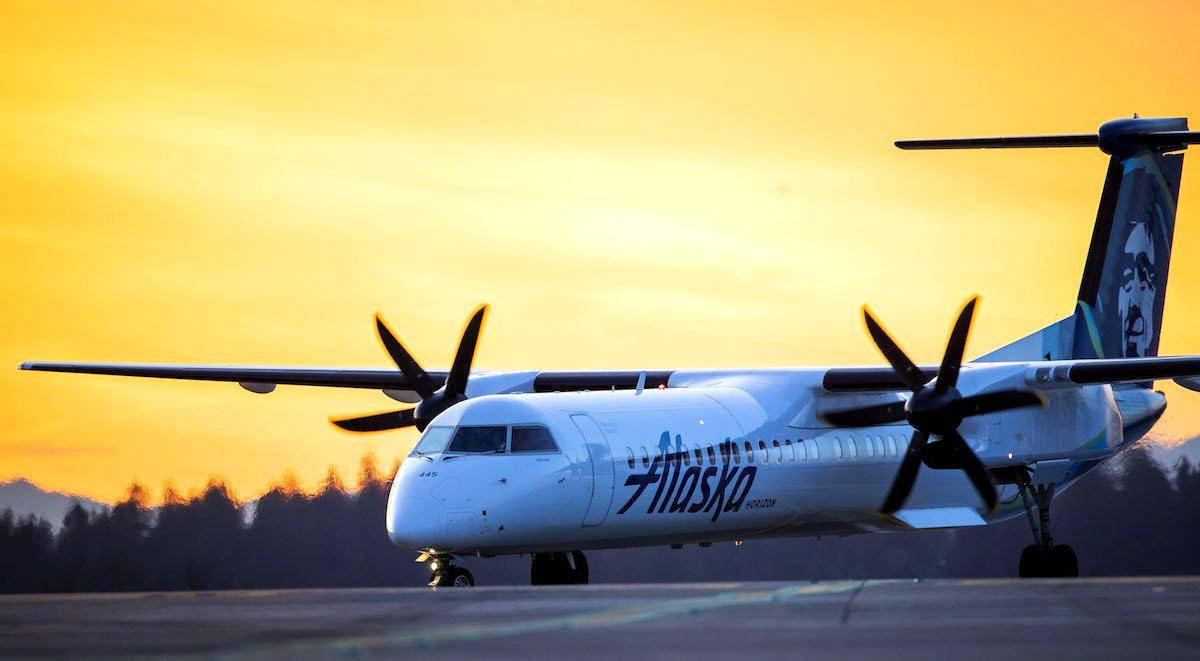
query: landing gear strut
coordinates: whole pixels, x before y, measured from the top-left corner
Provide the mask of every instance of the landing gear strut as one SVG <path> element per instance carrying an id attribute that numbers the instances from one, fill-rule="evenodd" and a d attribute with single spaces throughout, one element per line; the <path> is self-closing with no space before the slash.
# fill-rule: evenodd
<path id="1" fill-rule="evenodd" d="M 475 585 L 472 574 L 465 568 L 452 564 L 452 556 L 446 555 L 434 556 L 430 566 L 432 573 L 427 586 L 434 587 L 471 587 Z"/>
<path id="2" fill-rule="evenodd" d="M 1018 487 L 1034 539 L 1034 544 L 1025 547 L 1020 557 L 1019 566 L 1019 574 L 1020 578 L 1043 577 L 1078 577 L 1077 555 L 1069 545 L 1057 545 L 1053 543 L 1050 522 L 1051 504 L 1056 484 L 1031 485 L 1027 471 L 1020 471 Z M 1036 504 L 1039 520 L 1035 521 L 1032 510 Z"/>
<path id="3" fill-rule="evenodd" d="M 587 584 L 589 579 L 587 560 L 583 553 L 578 551 L 573 551 L 568 554 L 563 552 L 551 553 L 534 553 L 532 557 L 530 577 L 532 585 Z"/>

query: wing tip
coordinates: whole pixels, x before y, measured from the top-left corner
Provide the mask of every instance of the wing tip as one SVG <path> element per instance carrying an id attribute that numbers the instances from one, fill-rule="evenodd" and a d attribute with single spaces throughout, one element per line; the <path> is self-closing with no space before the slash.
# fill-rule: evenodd
<path id="1" fill-rule="evenodd" d="M 35 370 L 35 363 L 31 361 L 24 361 L 19 364 L 18 370 Z"/>

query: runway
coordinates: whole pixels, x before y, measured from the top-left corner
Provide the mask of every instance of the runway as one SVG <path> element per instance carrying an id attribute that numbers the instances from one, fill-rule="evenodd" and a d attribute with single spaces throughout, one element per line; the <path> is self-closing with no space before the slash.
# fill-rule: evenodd
<path id="1" fill-rule="evenodd" d="M 195 656 L 213 658 L 379 657 L 383 658 L 532 659 L 562 656 L 570 661 L 623 658 L 943 658 L 947 659 L 1196 658 L 1200 653 L 1200 576 L 1055 580 L 932 580 L 606 585 L 542 587 L 481 587 L 470 589 L 363 589 L 0 596 L 0 656 Z"/>

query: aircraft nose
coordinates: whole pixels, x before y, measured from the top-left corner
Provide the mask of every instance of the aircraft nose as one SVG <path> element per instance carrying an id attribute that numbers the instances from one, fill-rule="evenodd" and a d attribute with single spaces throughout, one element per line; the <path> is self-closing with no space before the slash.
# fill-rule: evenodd
<path id="1" fill-rule="evenodd" d="M 388 535 L 393 544 L 401 547 L 417 549 L 425 549 L 438 546 L 445 533 L 446 519 L 441 506 L 431 499 L 413 496 L 389 499 L 387 522 Z"/>

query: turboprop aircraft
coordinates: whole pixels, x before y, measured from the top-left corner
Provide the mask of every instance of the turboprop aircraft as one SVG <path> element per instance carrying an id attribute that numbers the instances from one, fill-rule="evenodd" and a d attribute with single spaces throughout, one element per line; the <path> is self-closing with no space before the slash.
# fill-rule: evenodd
<path id="1" fill-rule="evenodd" d="M 431 586 L 473 586 L 474 576 L 453 561 L 467 555 L 529 554 L 532 584 L 588 582 L 586 550 L 654 545 L 699 545 L 766 537 L 892 532 L 985 525 L 1025 515 L 1034 539 L 1019 557 L 1019 576 L 1076 576 L 1076 552 L 1051 536 L 1051 504 L 1075 480 L 1143 437 L 1162 415 L 1167 401 L 1152 382 L 1169 378 L 1200 391 L 1200 356 L 1157 357 L 1185 146 L 1200 142 L 1185 120 L 1136 118 L 1110 121 L 1091 134 L 899 141 L 900 149 L 1096 147 L 1111 157 L 1073 315 L 970 362 L 962 362 L 976 301 L 972 298 L 957 317 L 939 365 L 917 365 L 864 307 L 865 325 L 887 366 L 599 371 L 471 371 L 486 305 L 470 316 L 449 371 L 424 370 L 378 315 L 376 331 L 397 369 L 316 368 L 28 362 L 20 369 L 237 382 L 253 393 L 269 393 L 281 384 L 375 389 L 415 407 L 331 421 L 351 432 L 381 432 L 415 425 L 423 433 L 393 479 L 385 524 L 392 543 L 415 552 L 432 568 Z"/>

